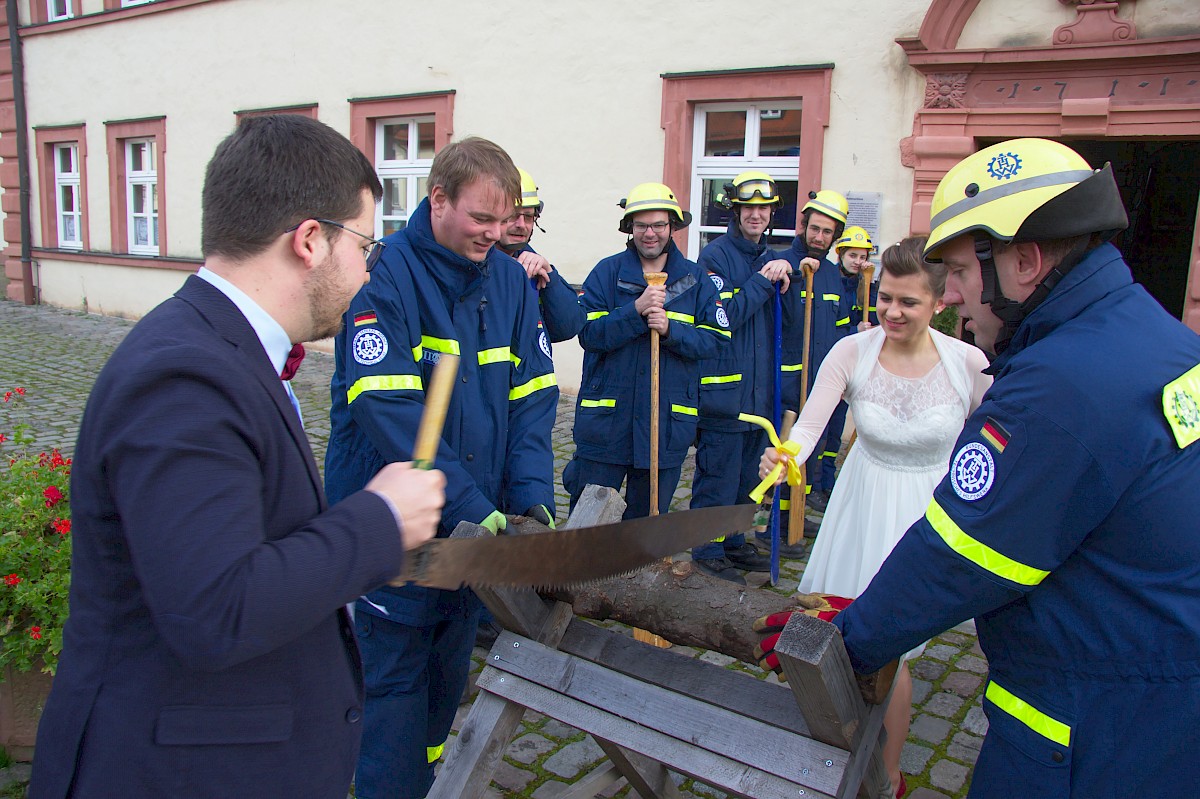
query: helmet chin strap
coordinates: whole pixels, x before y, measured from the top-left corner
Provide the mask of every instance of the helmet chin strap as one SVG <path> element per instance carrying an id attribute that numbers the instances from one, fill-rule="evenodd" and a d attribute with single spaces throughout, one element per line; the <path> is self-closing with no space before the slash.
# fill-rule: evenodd
<path id="1" fill-rule="evenodd" d="M 992 238 L 977 232 L 974 237 L 975 254 L 980 265 L 982 282 L 981 302 L 991 307 L 993 313 L 1004 323 L 994 345 L 996 355 L 1003 352 L 1023 320 L 1039 305 L 1043 302 L 1053 289 L 1082 259 L 1089 247 L 1086 240 L 1079 243 L 1043 278 L 1024 301 L 1019 302 L 1004 296 L 1000 284 L 994 258 Z"/>

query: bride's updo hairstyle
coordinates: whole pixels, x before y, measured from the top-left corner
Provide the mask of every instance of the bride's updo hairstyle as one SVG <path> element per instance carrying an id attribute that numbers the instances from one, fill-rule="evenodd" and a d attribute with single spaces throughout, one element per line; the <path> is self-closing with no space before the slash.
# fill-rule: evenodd
<path id="1" fill-rule="evenodd" d="M 944 295 L 947 273 L 947 269 L 943 263 L 930 263 L 924 260 L 923 252 L 927 237 L 921 236 L 906 238 L 885 250 L 881 257 L 882 269 L 889 274 L 899 277 L 923 273 L 935 299 L 939 299 Z"/>

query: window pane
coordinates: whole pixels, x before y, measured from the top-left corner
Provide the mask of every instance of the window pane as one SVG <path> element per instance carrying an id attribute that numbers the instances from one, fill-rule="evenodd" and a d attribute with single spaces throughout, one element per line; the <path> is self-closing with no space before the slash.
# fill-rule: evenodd
<path id="1" fill-rule="evenodd" d="M 129 157 L 128 170 L 136 172 L 145 171 L 146 168 L 145 163 L 145 143 L 141 142 L 130 142 L 128 153 Z"/>
<path id="2" fill-rule="evenodd" d="M 409 126 L 407 122 L 398 124 L 384 124 L 383 129 L 383 159 L 388 161 L 395 160 L 409 160 L 408 149 Z"/>
<path id="3" fill-rule="evenodd" d="M 158 246 L 159 230 L 159 221 L 156 214 L 152 219 L 152 238 L 150 242 L 150 246 Z"/>
<path id="4" fill-rule="evenodd" d="M 158 215 L 158 201 L 157 184 L 151 184 L 150 188 L 151 208 L 154 215 Z"/>
<path id="5" fill-rule="evenodd" d="M 744 154 L 746 111 L 723 111 L 706 113 L 705 156 L 727 156 Z"/>
<path id="6" fill-rule="evenodd" d="M 797 181 L 776 181 L 777 190 L 783 200 L 782 206 L 777 210 L 773 220 L 774 229 L 795 230 L 798 206 L 797 202 L 798 186 Z"/>
<path id="7" fill-rule="evenodd" d="M 395 219 L 383 219 L 383 231 L 382 235 L 386 236 L 403 229 L 407 226 L 405 220 Z"/>
<path id="8" fill-rule="evenodd" d="M 62 236 L 63 240 L 60 244 L 64 243 L 75 242 L 79 240 L 76 223 L 77 217 L 73 215 L 67 215 L 62 217 Z"/>
<path id="9" fill-rule="evenodd" d="M 73 145 L 57 146 L 56 148 L 58 159 L 58 170 L 60 174 L 73 173 L 77 171 L 74 166 L 75 154 L 75 148 Z"/>
<path id="10" fill-rule="evenodd" d="M 435 126 L 433 121 L 418 123 L 418 158 L 425 159 L 432 159 L 434 156 L 434 130 Z"/>
<path id="11" fill-rule="evenodd" d="M 787 156 L 798 157 L 800 152 L 801 110 L 774 110 L 764 109 L 759 112 L 761 125 L 760 130 L 759 156 Z"/>
<path id="12" fill-rule="evenodd" d="M 702 188 L 704 203 L 700 210 L 700 224 L 705 227 L 714 226 L 725 228 L 731 216 L 731 210 L 724 207 L 717 201 L 717 195 L 724 193 L 723 187 L 726 182 L 732 179 L 732 175 L 727 178 L 709 179 L 704 179 Z"/>
<path id="13" fill-rule="evenodd" d="M 409 212 L 407 206 L 407 188 L 408 180 L 404 178 L 389 178 L 384 181 L 385 191 L 382 203 L 382 217 L 407 217 Z"/>
<path id="14" fill-rule="evenodd" d="M 150 245 L 149 234 L 148 220 L 144 217 L 138 217 L 134 219 L 134 245 L 139 246 L 146 246 Z"/>
<path id="15" fill-rule="evenodd" d="M 418 203 L 428 196 L 428 180 L 427 176 L 417 178 L 417 184 L 416 188 L 417 194 L 416 198 Z"/>
<path id="16" fill-rule="evenodd" d="M 60 212 L 68 213 L 76 211 L 75 204 L 75 186 L 60 186 Z"/>
<path id="17" fill-rule="evenodd" d="M 136 184 L 131 187 L 132 191 L 132 213 L 138 215 L 142 215 L 146 214 L 146 201 L 145 196 L 146 186 L 142 184 Z"/>

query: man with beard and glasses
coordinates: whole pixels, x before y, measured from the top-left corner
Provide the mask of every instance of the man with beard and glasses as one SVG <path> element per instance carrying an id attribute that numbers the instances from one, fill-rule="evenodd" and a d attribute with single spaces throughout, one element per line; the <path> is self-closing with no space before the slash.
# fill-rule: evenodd
<path id="1" fill-rule="evenodd" d="M 672 233 L 689 225 L 692 215 L 683 211 L 670 188 L 660 183 L 642 183 L 618 204 L 625 210 L 618 229 L 629 236 L 625 250 L 599 262 L 584 283 L 580 300 L 587 319 L 578 337 L 586 353 L 574 427 L 575 454 L 562 475 L 573 506 L 589 483 L 618 489 L 626 483 L 626 518 L 646 516 L 650 511 L 651 331 L 658 333 L 660 343 L 660 371 L 658 473 L 658 513 L 667 512 L 680 477 L 682 463 L 695 436 L 698 410 L 699 360 L 717 356 L 730 339 L 728 319 L 717 298 L 716 289 L 695 263 L 685 258 L 672 239 Z M 645 275 L 665 272 L 665 285 L 655 285 Z"/>
<path id="2" fill-rule="evenodd" d="M 809 391 L 825 357 L 836 342 L 855 330 L 849 323 L 850 308 L 843 301 L 843 287 L 838 267 L 826 258 L 845 230 L 849 206 L 844 196 L 831 189 L 809 193 L 809 199 L 803 208 L 798 233 L 789 248 L 779 255 L 793 267 L 793 279 L 803 285 L 802 266 L 806 260 L 815 268 L 812 297 L 803 297 L 802 303 L 784 304 L 783 368 L 784 372 L 784 407 L 795 409 L 798 404 L 801 378 L 806 380 Z M 824 510 L 824 501 L 832 485 L 822 485 L 823 465 L 826 459 L 835 459 L 841 443 L 842 415 L 831 420 L 806 464 L 806 493 L 818 495 L 819 509 Z M 804 303 L 812 302 L 812 326 L 809 352 L 804 354 Z M 790 502 L 790 487 L 784 487 L 784 495 Z"/>
<path id="3" fill-rule="evenodd" d="M 336 334 L 342 313 L 378 257 L 380 245 L 369 236 L 381 187 L 370 162 L 344 137 L 319 122 L 295 115 L 247 118 L 214 152 L 202 191 L 204 267 L 134 327 L 101 371 L 83 416 L 72 473 L 73 545 L 71 604 L 59 666 L 41 722 L 29 796 L 346 796 L 354 769 L 362 727 L 362 668 L 345 604 L 400 573 L 406 550 L 433 536 L 443 501 L 444 475 L 394 463 L 330 508 L 296 408 L 279 377 L 292 344 Z"/>

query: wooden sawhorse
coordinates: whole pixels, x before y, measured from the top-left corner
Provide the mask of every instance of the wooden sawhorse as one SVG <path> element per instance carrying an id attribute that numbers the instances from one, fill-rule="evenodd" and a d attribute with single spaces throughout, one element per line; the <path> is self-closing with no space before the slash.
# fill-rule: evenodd
<path id="1" fill-rule="evenodd" d="M 754 799 L 820 799 L 824 797 L 890 799 L 887 776 L 880 759 L 884 705 L 864 704 L 839 634 L 831 624 L 796 613 L 775 647 L 788 680 L 786 685 L 770 683 L 638 642 L 630 637 L 577 619 L 569 605 L 542 598 L 530 589 L 477 591 L 505 631 L 497 638 L 477 682 L 480 691 L 431 790 L 430 799 L 472 799 L 483 795 L 527 708 L 591 734 L 609 759 L 560 796 L 564 799 L 590 798 L 623 777 L 643 799 L 679 797 L 668 770 L 673 770 L 734 795 Z M 589 485 L 567 524 L 568 528 L 618 522 L 625 504 L 615 491 Z"/>

